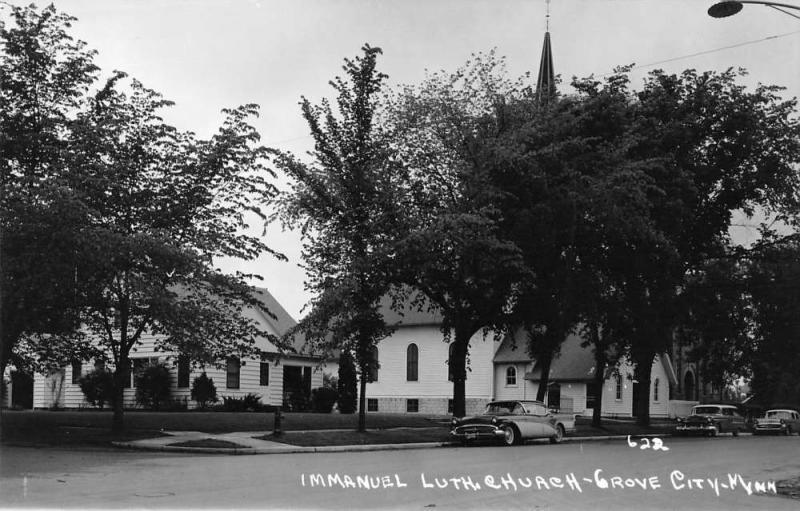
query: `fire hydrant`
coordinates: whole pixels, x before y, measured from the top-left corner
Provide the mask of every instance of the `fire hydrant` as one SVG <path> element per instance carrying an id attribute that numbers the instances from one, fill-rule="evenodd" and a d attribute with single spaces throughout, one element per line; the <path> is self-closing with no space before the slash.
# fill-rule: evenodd
<path id="1" fill-rule="evenodd" d="M 282 436 L 281 420 L 283 416 L 280 407 L 275 409 L 274 416 L 273 436 Z"/>

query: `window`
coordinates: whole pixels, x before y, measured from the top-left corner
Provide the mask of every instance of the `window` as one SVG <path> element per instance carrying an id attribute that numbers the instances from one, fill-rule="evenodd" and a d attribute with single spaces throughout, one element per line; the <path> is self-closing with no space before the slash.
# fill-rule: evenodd
<path id="1" fill-rule="evenodd" d="M 593 382 L 587 384 L 586 397 L 586 404 L 585 409 L 594 409 L 596 405 L 597 401 L 598 391 L 598 386 Z"/>
<path id="2" fill-rule="evenodd" d="M 188 388 L 190 385 L 190 362 L 188 357 L 184 355 L 178 356 L 178 364 L 177 387 L 180 388 Z"/>
<path id="3" fill-rule="evenodd" d="M 236 389 L 240 388 L 240 368 L 241 364 L 238 358 L 233 357 L 226 360 L 226 388 L 231 389 Z"/>
<path id="4" fill-rule="evenodd" d="M 407 351 L 407 381 L 418 381 L 418 348 L 416 344 L 413 343 L 408 346 Z"/>
<path id="5" fill-rule="evenodd" d="M 506 386 L 517 386 L 517 374 L 515 366 L 509 366 L 506 371 Z"/>
<path id="6" fill-rule="evenodd" d="M 269 386 L 269 361 L 260 361 L 260 367 L 259 386 Z"/>
<path id="7" fill-rule="evenodd" d="M 623 390 L 622 377 L 619 373 L 616 377 L 616 382 L 615 399 L 618 400 L 622 400 L 622 392 Z"/>
<path id="8" fill-rule="evenodd" d="M 377 412 L 378 410 L 378 400 L 374 398 L 368 398 L 367 401 L 367 411 L 370 412 Z"/>
<path id="9" fill-rule="evenodd" d="M 452 365 L 455 343 L 451 343 L 449 347 L 448 354 L 448 381 L 454 381 L 453 363 Z"/>
<path id="10" fill-rule="evenodd" d="M 658 377 L 654 380 L 653 387 L 653 401 L 658 403 L 659 399 L 659 386 L 660 382 Z"/>
<path id="11" fill-rule="evenodd" d="M 82 366 L 82 362 L 79 360 L 75 361 L 72 361 L 71 365 L 72 373 L 71 380 L 72 384 L 78 384 L 81 377 Z"/>
<path id="12" fill-rule="evenodd" d="M 370 351 L 371 355 L 371 363 L 369 368 L 369 372 L 367 382 L 369 383 L 378 381 L 378 376 L 379 360 L 378 351 L 377 347 L 373 346 Z"/>
<path id="13" fill-rule="evenodd" d="M 414 413 L 419 411 L 419 400 L 417 399 L 407 399 L 406 402 L 406 411 Z"/>

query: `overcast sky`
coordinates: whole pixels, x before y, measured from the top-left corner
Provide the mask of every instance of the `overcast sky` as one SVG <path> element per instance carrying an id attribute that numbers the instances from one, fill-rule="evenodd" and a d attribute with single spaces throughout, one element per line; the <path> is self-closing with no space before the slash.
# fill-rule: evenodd
<path id="1" fill-rule="evenodd" d="M 257 122 L 264 144 L 303 154 L 312 144 L 297 102 L 302 94 L 314 101 L 333 95 L 327 81 L 340 73 L 343 58 L 356 56 L 364 42 L 384 49 L 378 67 L 390 76 L 390 84 L 419 83 L 427 70 L 455 70 L 473 53 L 495 50 L 505 56 L 512 77 L 528 72 L 536 76 L 545 26 L 546 0 L 208 0 L 54 0 L 57 8 L 78 18 L 71 32 L 100 52 L 96 61 L 106 75 L 115 69 L 123 70 L 177 103 L 164 117 L 180 129 L 190 129 L 205 137 L 212 135 L 221 120 L 220 109 L 247 103 L 261 104 L 262 116 Z M 572 76 L 603 75 L 619 65 L 634 63 L 639 66 L 632 75 L 636 89 L 647 72 L 657 67 L 675 73 L 688 68 L 711 71 L 743 66 L 751 73 L 746 82 L 785 85 L 787 97 L 800 96 L 800 20 L 764 6 L 747 5 L 741 13 L 728 19 L 711 19 L 705 12 L 714 1 L 696 0 L 551 0 L 550 28 L 556 73 L 567 83 Z M 267 242 L 290 257 L 288 264 L 265 257 L 243 268 L 263 275 L 265 285 L 296 319 L 309 297 L 303 290 L 304 275 L 299 266 L 300 238 L 275 226 L 267 230 Z"/>

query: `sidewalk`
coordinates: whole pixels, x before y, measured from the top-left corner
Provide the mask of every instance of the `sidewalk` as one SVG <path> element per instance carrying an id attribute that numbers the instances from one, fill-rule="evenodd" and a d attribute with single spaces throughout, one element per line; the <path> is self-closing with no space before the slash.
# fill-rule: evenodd
<path id="1" fill-rule="evenodd" d="M 112 442 L 117 447 L 141 450 L 211 454 L 271 454 L 333 452 L 349 452 L 416 449 L 443 447 L 459 447 L 461 444 L 446 442 L 434 442 L 414 443 L 324 446 L 305 447 L 256 438 L 271 434 L 271 431 L 255 431 L 214 434 L 192 431 L 163 431 L 168 436 L 125 442 Z M 625 440 L 628 435 L 608 435 L 598 436 L 564 437 L 563 443 L 612 440 Z M 187 442 L 204 442 L 202 441 L 227 442 L 238 445 L 235 447 L 195 447 L 172 445 Z M 670 437 L 671 433 L 659 434 L 635 435 L 636 438 L 649 437 Z M 333 432 L 350 430 L 330 430 Z"/>

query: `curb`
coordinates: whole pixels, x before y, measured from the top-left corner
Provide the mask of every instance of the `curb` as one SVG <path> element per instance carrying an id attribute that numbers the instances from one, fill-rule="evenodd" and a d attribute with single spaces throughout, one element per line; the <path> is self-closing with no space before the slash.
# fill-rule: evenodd
<path id="1" fill-rule="evenodd" d="M 242 455 L 269 454 L 319 453 L 328 452 L 359 452 L 420 449 L 454 447 L 461 447 L 459 443 L 447 442 L 436 442 L 393 444 L 375 444 L 332 446 L 316 446 L 310 447 L 286 445 L 286 447 L 273 447 L 265 448 L 253 447 L 231 448 L 183 447 L 167 445 L 149 445 L 132 442 L 111 442 L 116 447 L 134 450 L 142 450 L 184 453 Z M 615 440 L 624 440 L 628 438 L 651 438 L 655 437 L 662 438 L 675 436 L 671 433 L 663 434 L 623 435 L 590 436 L 584 437 L 564 437 L 561 443 L 568 443 Z"/>

